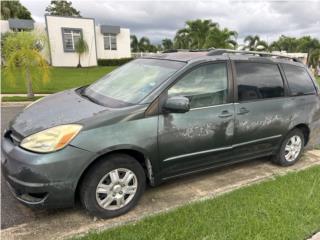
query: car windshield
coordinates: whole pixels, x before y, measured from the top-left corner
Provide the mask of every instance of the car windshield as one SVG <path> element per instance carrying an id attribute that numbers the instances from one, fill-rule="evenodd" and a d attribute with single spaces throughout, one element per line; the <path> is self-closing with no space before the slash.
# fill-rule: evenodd
<path id="1" fill-rule="evenodd" d="M 100 104 L 109 106 L 118 107 L 139 103 L 144 98 L 179 69 L 183 67 L 186 64 L 182 62 L 164 60 L 150 59 L 137 59 L 113 71 L 96 82 L 87 87 L 83 93 L 87 97 Z"/>

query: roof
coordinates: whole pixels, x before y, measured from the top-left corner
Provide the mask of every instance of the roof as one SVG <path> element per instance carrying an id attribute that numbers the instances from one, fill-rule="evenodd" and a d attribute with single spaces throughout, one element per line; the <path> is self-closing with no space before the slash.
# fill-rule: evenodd
<path id="1" fill-rule="evenodd" d="M 101 25 L 100 28 L 102 34 L 106 33 L 113 34 L 119 34 L 120 32 L 120 26 L 105 25 Z"/>
<path id="2" fill-rule="evenodd" d="M 25 19 L 14 19 L 10 18 L 12 19 L 8 19 L 9 24 L 9 28 L 12 29 L 34 29 L 34 22 L 33 20 Z"/>

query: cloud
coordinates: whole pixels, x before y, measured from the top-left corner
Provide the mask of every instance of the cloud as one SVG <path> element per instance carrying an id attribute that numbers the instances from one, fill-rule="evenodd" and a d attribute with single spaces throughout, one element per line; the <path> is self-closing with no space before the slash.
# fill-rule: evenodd
<path id="1" fill-rule="evenodd" d="M 95 18 L 97 23 L 118 25 L 130 28 L 132 34 L 149 37 L 154 43 L 158 43 L 165 37 L 173 38 L 177 29 L 184 27 L 186 20 L 201 18 L 202 19 L 210 19 L 214 22 L 218 22 L 223 27 L 227 27 L 238 32 L 240 41 L 247 35 L 258 34 L 263 38 L 270 42 L 278 37 L 282 34 L 298 37 L 304 35 L 310 35 L 314 37 L 320 38 L 320 2 L 311 0 L 303 1 L 258 1 L 248 1 L 198 0 L 152 1 L 140 1 L 136 0 L 126 1 L 120 0 L 116 1 L 94 0 L 73 0 L 73 6 L 79 10 L 83 16 Z M 45 8 L 49 3 L 49 1 L 31 0 L 20 0 L 31 12 L 35 20 L 42 20 L 45 12 Z"/>

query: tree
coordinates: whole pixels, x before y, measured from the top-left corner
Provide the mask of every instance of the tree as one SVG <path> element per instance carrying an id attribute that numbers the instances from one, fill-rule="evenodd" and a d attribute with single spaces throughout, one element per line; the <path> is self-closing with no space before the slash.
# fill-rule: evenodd
<path id="1" fill-rule="evenodd" d="M 272 42 L 270 46 L 270 50 L 282 51 L 291 52 L 298 52 L 298 46 L 299 44 L 297 39 L 293 37 L 288 37 L 283 35 L 276 41 Z"/>
<path id="2" fill-rule="evenodd" d="M 87 42 L 85 41 L 82 35 L 81 36 L 76 42 L 75 45 L 75 52 L 78 53 L 78 58 L 79 56 L 78 60 L 79 59 L 77 67 L 80 68 L 81 68 L 81 55 L 83 55 L 83 54 L 88 52 L 89 49 L 88 46 Z"/>
<path id="3" fill-rule="evenodd" d="M 13 78 L 13 72 L 19 71 L 24 75 L 27 89 L 27 96 L 30 98 L 34 97 L 32 83 L 32 79 L 33 79 L 40 74 L 44 82 L 48 79 L 49 70 L 47 62 L 43 56 L 41 52 L 47 45 L 47 40 L 44 35 L 34 32 L 17 32 L 9 35 L 5 38 L 3 46 L 3 53 L 5 61 L 4 73 L 8 76 L 9 80 Z"/>
<path id="4" fill-rule="evenodd" d="M 131 48 L 133 52 L 155 52 L 157 51 L 157 47 L 151 44 L 150 39 L 146 37 L 141 37 L 139 40 L 135 35 L 131 35 Z"/>
<path id="5" fill-rule="evenodd" d="M 177 49 L 189 49 L 191 44 L 191 40 L 188 34 L 185 30 L 178 30 L 174 38 L 174 47 Z"/>
<path id="6" fill-rule="evenodd" d="M 45 10 L 49 15 L 58 16 L 72 16 L 81 17 L 80 12 L 73 7 L 72 8 L 72 3 L 71 1 L 69 2 L 65 0 L 52 0 L 50 4 Z"/>
<path id="7" fill-rule="evenodd" d="M 148 51 L 151 44 L 149 38 L 145 37 L 144 37 L 140 38 L 140 39 L 138 43 L 138 47 L 139 51 L 144 52 Z"/>
<path id="8" fill-rule="evenodd" d="M 268 46 L 267 42 L 264 41 L 260 39 L 261 38 L 257 35 L 253 36 L 249 35 L 244 40 L 245 44 L 246 42 L 246 47 L 245 45 L 244 50 L 255 51 L 268 50 L 269 47 Z"/>
<path id="9" fill-rule="evenodd" d="M 319 48 L 317 49 L 316 49 L 310 52 L 310 54 L 308 56 L 308 66 L 312 66 L 315 69 L 317 69 L 318 64 L 319 66 L 320 56 L 320 48 Z"/>
<path id="10" fill-rule="evenodd" d="M 30 11 L 25 7 L 18 1 L 1 1 L 1 19 L 6 20 L 10 18 L 27 19 L 32 19 Z"/>
<path id="11" fill-rule="evenodd" d="M 171 39 L 166 38 L 162 40 L 162 45 L 164 50 L 174 49 L 173 48 L 173 43 Z"/>
<path id="12" fill-rule="evenodd" d="M 131 48 L 133 52 L 138 52 L 139 50 L 139 41 L 137 37 L 135 36 L 137 35 L 132 35 L 130 36 L 131 42 Z"/>
<path id="13" fill-rule="evenodd" d="M 208 48 L 216 48 L 235 49 L 237 46 L 236 38 L 237 36 L 237 32 L 235 31 L 230 31 L 229 29 L 225 28 L 221 30 L 219 28 L 215 28 L 211 30 L 208 36 L 207 41 L 205 46 Z"/>
<path id="14" fill-rule="evenodd" d="M 176 41 L 179 40 L 179 43 L 174 44 L 177 45 L 183 45 L 188 44 L 189 49 L 190 48 L 197 49 L 201 49 L 205 47 L 207 40 L 207 38 L 211 30 L 217 28 L 218 24 L 217 23 L 213 23 L 211 20 L 207 19 L 203 20 L 199 19 L 195 20 L 191 20 L 186 22 L 186 27 L 177 31 L 175 39 Z"/>

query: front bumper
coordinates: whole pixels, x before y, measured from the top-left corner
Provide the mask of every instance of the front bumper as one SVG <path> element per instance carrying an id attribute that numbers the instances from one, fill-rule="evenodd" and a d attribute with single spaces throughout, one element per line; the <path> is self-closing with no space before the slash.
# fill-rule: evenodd
<path id="1" fill-rule="evenodd" d="M 69 145 L 60 151 L 44 154 L 34 153 L 23 149 L 5 135 L 2 140 L 2 147 L 3 157 L 1 161 L 2 172 L 7 182 L 10 189 L 16 198 L 23 203 L 33 207 L 38 207 L 55 208 L 72 206 L 74 203 L 76 187 L 83 171 L 89 164 L 96 154 Z"/>

